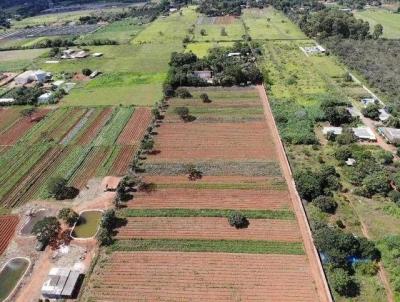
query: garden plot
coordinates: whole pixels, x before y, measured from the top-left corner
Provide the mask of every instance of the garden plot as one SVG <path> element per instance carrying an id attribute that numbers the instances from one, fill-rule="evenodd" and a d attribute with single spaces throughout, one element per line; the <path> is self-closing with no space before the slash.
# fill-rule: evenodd
<path id="1" fill-rule="evenodd" d="M 186 46 L 185 52 L 193 52 L 197 57 L 201 58 L 205 57 L 208 53 L 210 49 L 220 47 L 232 47 L 234 42 L 221 42 L 217 41 L 215 42 L 203 42 L 191 43 L 187 44 L 187 48 Z"/>
<path id="2" fill-rule="evenodd" d="M 272 40 L 284 40 L 307 39 L 303 32 L 281 12 L 278 11 L 271 7 L 260 9 L 255 8 L 244 10 L 241 18 L 248 28 L 248 33 L 253 39 Z"/>
<path id="3" fill-rule="evenodd" d="M 241 40 L 245 33 L 243 25 L 239 19 L 232 17 L 218 17 L 210 18 L 202 16 L 198 18 L 196 23 L 194 41 L 203 42 L 230 41 Z M 226 20 L 226 22 L 223 21 Z"/>
<path id="4" fill-rule="evenodd" d="M 154 239 L 158 238 L 169 239 L 200 239 L 223 240 L 238 240 L 242 239 L 251 240 L 282 241 L 289 242 L 301 242 L 301 238 L 296 221 L 286 220 L 262 219 L 252 219 L 248 227 L 238 230 L 230 226 L 226 218 L 208 217 L 129 217 L 127 220 L 127 225 L 119 229 L 116 238 L 119 239 Z"/>
<path id="5" fill-rule="evenodd" d="M 136 108 L 134 112 L 121 133 L 118 138 L 117 141 L 118 144 L 127 145 L 138 145 L 146 132 L 149 125 L 152 119 L 152 114 L 150 108 L 140 107 L 141 108 Z"/>
<path id="6" fill-rule="evenodd" d="M 172 300 L 221 301 L 241 300 L 246 301 L 318 301 L 310 271 L 306 257 L 302 255 L 256 255 L 242 254 L 210 253 L 148 252 L 118 252 L 112 254 L 110 258 L 97 272 L 90 295 L 94 301 L 108 301 L 116 298 L 120 301 L 132 301 L 132 297 L 151 300 L 168 301 Z"/>
<path id="7" fill-rule="evenodd" d="M 5 251 L 11 239 L 14 235 L 17 226 L 19 221 L 19 217 L 15 215 L 3 215 L 5 216 L 0 216 L 0 255 Z"/>

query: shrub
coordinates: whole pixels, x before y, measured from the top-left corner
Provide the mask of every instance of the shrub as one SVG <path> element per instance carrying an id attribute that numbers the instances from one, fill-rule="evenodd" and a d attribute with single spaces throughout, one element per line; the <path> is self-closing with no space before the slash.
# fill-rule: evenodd
<path id="1" fill-rule="evenodd" d="M 341 161 L 346 161 L 347 159 L 352 157 L 352 153 L 351 149 L 347 146 L 340 146 L 335 150 L 334 155 L 336 160 Z"/>
<path id="2" fill-rule="evenodd" d="M 389 178 L 386 172 L 384 171 L 377 171 L 365 177 L 363 181 L 362 182 L 364 189 L 365 189 L 366 197 L 370 197 L 375 194 L 381 194 L 385 195 L 390 191 Z"/>
<path id="3" fill-rule="evenodd" d="M 321 196 L 323 195 L 319 196 L 312 201 L 313 204 L 322 211 L 326 213 L 330 213 L 331 214 L 335 213 L 336 210 L 338 205 L 334 199 L 332 197 L 328 196 Z"/>
<path id="4" fill-rule="evenodd" d="M 206 36 L 207 34 L 207 33 L 205 29 L 201 29 L 200 32 L 200 33 L 202 36 Z"/>
<path id="5" fill-rule="evenodd" d="M 50 242 L 52 240 L 56 238 L 60 230 L 60 224 L 57 219 L 56 217 L 46 217 L 39 221 L 35 223 L 35 224 L 32 229 L 32 234 L 34 234 L 39 242 L 46 244 Z"/>
<path id="6" fill-rule="evenodd" d="M 391 152 L 383 150 L 380 150 L 377 154 L 376 156 L 378 160 L 381 164 L 388 165 L 393 163 L 394 156 L 393 155 Z"/>
<path id="7" fill-rule="evenodd" d="M 195 167 L 194 165 L 190 165 L 188 168 L 187 175 L 188 173 L 188 179 L 192 181 L 203 178 L 202 177 L 202 172 Z"/>
<path id="8" fill-rule="evenodd" d="M 99 242 L 102 246 L 106 246 L 111 244 L 113 241 L 111 234 L 108 230 L 104 228 L 100 228 L 100 229 L 97 234 L 96 237 Z"/>
<path id="9" fill-rule="evenodd" d="M 152 150 L 154 146 L 154 140 L 150 138 L 148 139 L 143 140 L 141 146 L 144 151 L 148 152 Z"/>
<path id="10" fill-rule="evenodd" d="M 58 214 L 58 218 L 63 220 L 70 226 L 71 226 L 76 222 L 78 221 L 79 217 L 79 215 L 74 211 L 70 208 L 64 208 L 60 210 Z"/>
<path id="11" fill-rule="evenodd" d="M 91 76 L 89 75 L 93 72 L 89 69 L 87 68 L 83 68 L 85 69 L 82 69 L 82 74 L 86 76 Z"/>
<path id="12" fill-rule="evenodd" d="M 340 145 L 348 145 L 353 143 L 357 141 L 357 139 L 352 130 L 350 129 L 345 129 L 341 134 L 337 136 L 335 141 Z"/>
<path id="13" fill-rule="evenodd" d="M 225 27 L 222 27 L 220 32 L 221 36 L 227 36 L 228 35 L 226 31 Z"/>
<path id="14" fill-rule="evenodd" d="M 201 94 L 200 95 L 200 99 L 201 99 L 203 103 L 210 103 L 211 101 L 208 95 L 209 94 L 203 93 Z"/>
<path id="15" fill-rule="evenodd" d="M 355 282 L 354 278 L 349 275 L 348 272 L 341 268 L 337 268 L 332 271 L 331 276 L 331 283 L 333 288 L 339 295 L 348 297 L 352 297 L 357 295 L 359 291 L 359 285 Z"/>
<path id="16" fill-rule="evenodd" d="M 175 112 L 183 121 L 187 122 L 191 121 L 195 119 L 194 117 L 190 115 L 189 110 L 187 107 L 177 107 L 175 108 Z"/>
<path id="17" fill-rule="evenodd" d="M 389 197 L 392 201 L 400 206 L 400 192 L 395 190 L 391 190 L 393 191 L 390 191 L 388 195 Z"/>
<path id="18" fill-rule="evenodd" d="M 242 213 L 238 212 L 234 212 L 229 215 L 228 220 L 229 224 L 233 227 L 234 227 L 238 229 L 242 228 L 246 228 L 249 224 L 248 220 L 247 219 Z"/>
<path id="19" fill-rule="evenodd" d="M 101 227 L 109 231 L 110 231 L 115 227 L 116 221 L 116 217 L 115 210 L 113 209 L 108 209 L 103 213 L 101 221 Z"/>
<path id="20" fill-rule="evenodd" d="M 79 192 L 80 191 L 75 188 L 67 186 L 67 180 L 63 178 L 59 177 L 55 177 L 51 179 L 50 180 L 47 187 L 50 196 L 58 200 L 71 199 L 75 198 Z"/>
<path id="21" fill-rule="evenodd" d="M 187 98 L 191 98 L 192 96 L 189 91 L 188 89 L 180 87 L 176 91 L 176 95 L 181 98 L 185 99 Z"/>
<path id="22" fill-rule="evenodd" d="M 375 104 L 369 104 L 368 106 L 362 109 L 362 114 L 366 117 L 370 118 L 374 120 L 378 120 L 379 118 L 380 113 L 379 112 L 380 106 Z"/>
<path id="23" fill-rule="evenodd" d="M 360 274 L 371 276 L 376 275 L 379 269 L 379 267 L 377 263 L 373 261 L 365 261 L 361 262 L 358 262 L 356 265 L 356 269 L 362 273 Z"/>

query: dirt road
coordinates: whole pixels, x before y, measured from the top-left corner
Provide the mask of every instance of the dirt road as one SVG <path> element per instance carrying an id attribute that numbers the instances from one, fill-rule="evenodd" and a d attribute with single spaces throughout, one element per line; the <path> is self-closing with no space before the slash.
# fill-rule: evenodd
<path id="1" fill-rule="evenodd" d="M 257 89 L 263 104 L 265 116 L 266 120 L 271 131 L 271 136 L 274 142 L 281 164 L 282 171 L 287 183 L 294 211 L 295 211 L 300 231 L 302 236 L 306 254 L 309 260 L 312 274 L 315 281 L 315 286 L 321 302 L 331 302 L 333 301 L 323 268 L 317 251 L 313 242 L 312 236 L 308 221 L 300 198 L 297 191 L 293 178 L 290 166 L 282 143 L 279 134 L 265 90 L 264 85 L 258 85 Z"/>

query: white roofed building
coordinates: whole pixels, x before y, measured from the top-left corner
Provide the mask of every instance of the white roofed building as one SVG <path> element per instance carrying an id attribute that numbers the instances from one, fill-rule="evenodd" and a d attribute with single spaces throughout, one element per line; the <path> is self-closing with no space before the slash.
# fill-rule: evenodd
<path id="1" fill-rule="evenodd" d="M 372 128 L 366 127 L 358 127 L 356 128 L 352 128 L 354 134 L 358 139 L 363 140 L 371 141 L 375 141 L 377 140 L 375 135 L 371 129 Z"/>
<path id="2" fill-rule="evenodd" d="M 73 297 L 81 274 L 77 271 L 73 271 L 67 268 L 60 268 L 56 267 L 51 269 L 46 280 L 43 285 L 41 289 L 41 293 L 45 298 L 56 299 L 67 299 Z"/>

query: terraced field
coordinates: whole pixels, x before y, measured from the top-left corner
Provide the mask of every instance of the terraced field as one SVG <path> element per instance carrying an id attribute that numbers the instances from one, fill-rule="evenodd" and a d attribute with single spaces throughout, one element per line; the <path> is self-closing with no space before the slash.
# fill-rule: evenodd
<path id="1" fill-rule="evenodd" d="M 110 256 L 101 255 L 102 265 L 96 267 L 85 295 L 88 300 L 105 301 L 112 296 L 120 301 L 145 300 L 167 301 L 171 300 L 266 301 L 293 301 L 319 301 L 309 262 L 304 250 L 302 237 L 285 180 L 282 174 L 275 140 L 264 116 L 262 104 L 256 88 L 239 88 L 192 89 L 193 100 L 171 99 L 169 108 L 164 119 L 155 136 L 155 151 L 148 155 L 143 165 L 143 177 L 146 182 L 155 184 L 155 189 L 149 192 L 136 192 L 134 197 L 119 214 L 127 220 L 126 224 L 117 230 L 115 243 L 109 247 Z M 242 211 L 248 218 L 250 224 L 245 228 L 237 229 L 229 225 L 227 218 L 234 210 Z M 175 107 L 187 104 L 196 119 L 191 122 L 183 122 L 175 115 Z M 203 173 L 200 179 L 194 181 L 188 180 L 187 171 L 190 164 Z M 212 100 L 211 104 L 204 104 L 197 96 L 202 92 L 207 92 Z"/>

